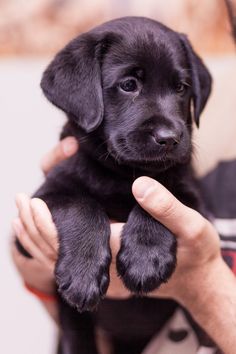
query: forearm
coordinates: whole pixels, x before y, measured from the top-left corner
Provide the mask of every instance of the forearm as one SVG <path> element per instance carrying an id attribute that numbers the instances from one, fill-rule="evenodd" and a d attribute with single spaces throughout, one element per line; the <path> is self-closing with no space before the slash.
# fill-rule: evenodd
<path id="1" fill-rule="evenodd" d="M 234 275 L 222 259 L 218 259 L 212 263 L 211 269 L 202 270 L 201 279 L 198 285 L 190 286 L 185 293 L 180 301 L 189 310 L 193 317 L 200 326 L 206 330 L 206 331 L 216 343 L 221 348 L 225 354 L 234 354 L 236 346 L 236 280 Z"/>

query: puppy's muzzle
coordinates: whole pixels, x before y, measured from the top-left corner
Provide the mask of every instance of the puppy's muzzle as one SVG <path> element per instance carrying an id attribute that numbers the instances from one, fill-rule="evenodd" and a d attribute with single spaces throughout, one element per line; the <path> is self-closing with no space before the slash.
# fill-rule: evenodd
<path id="1" fill-rule="evenodd" d="M 182 135 L 183 137 L 183 132 L 180 132 L 176 130 L 170 129 L 166 127 L 162 127 L 162 128 L 157 129 L 152 132 L 151 135 L 155 143 L 160 147 L 163 147 L 161 148 L 169 151 L 175 148 L 181 141 Z"/>

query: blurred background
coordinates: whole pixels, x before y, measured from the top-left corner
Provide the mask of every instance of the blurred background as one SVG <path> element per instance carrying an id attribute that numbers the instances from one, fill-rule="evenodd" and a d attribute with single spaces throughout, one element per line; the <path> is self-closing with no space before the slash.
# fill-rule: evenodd
<path id="1" fill-rule="evenodd" d="M 9 253 L 10 232 L 10 224 L 16 213 L 14 197 L 17 192 L 23 191 L 31 194 L 43 179 L 39 166 L 42 155 L 56 143 L 60 129 L 64 121 L 64 115 L 49 104 L 43 96 L 39 87 L 40 78 L 43 70 L 54 54 L 76 35 L 112 18 L 130 15 L 146 16 L 160 21 L 176 30 L 187 34 L 197 52 L 205 61 L 212 74 L 214 81 L 212 96 L 203 115 L 199 130 L 195 135 L 195 156 L 194 160 L 198 173 L 202 175 L 211 169 L 217 161 L 223 158 L 231 159 L 236 157 L 236 92 L 235 88 L 236 74 L 236 62 L 235 47 L 231 34 L 231 28 L 225 0 L 71 0 L 0 0 L 0 117 L 1 147 L 0 152 L 3 165 L 1 169 L 0 220 L 0 282 L 1 286 L 0 297 L 0 352 L 6 354 L 52 354 L 55 348 L 56 328 L 36 299 L 23 288 L 19 277 L 11 261 Z M 231 0 L 232 4 L 236 5 L 236 0 Z"/>

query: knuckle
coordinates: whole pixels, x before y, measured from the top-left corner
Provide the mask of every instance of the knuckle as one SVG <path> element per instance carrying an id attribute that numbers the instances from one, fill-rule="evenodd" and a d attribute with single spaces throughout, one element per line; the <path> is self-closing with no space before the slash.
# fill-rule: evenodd
<path id="1" fill-rule="evenodd" d="M 160 193 L 155 199 L 154 203 L 153 204 L 154 208 L 153 208 L 156 213 L 161 216 L 165 218 L 167 218 L 171 215 L 173 214 L 175 205 L 175 199 L 169 195 L 168 195 L 165 193 Z"/>
<path id="2" fill-rule="evenodd" d="M 41 231 L 41 221 L 40 217 L 37 213 L 37 212 L 34 211 L 33 214 L 33 218 L 35 226 L 39 234 Z"/>
<path id="3" fill-rule="evenodd" d="M 204 218 L 200 216 L 196 219 L 197 220 L 193 222 L 191 226 L 191 232 L 190 237 L 197 242 L 198 240 L 199 242 L 206 233 L 208 226 L 208 221 Z"/>
<path id="4" fill-rule="evenodd" d="M 45 243 L 41 242 L 40 248 L 42 252 L 47 259 L 53 261 L 54 263 L 57 259 L 57 255 L 56 254 L 50 246 L 49 246 Z"/>
<path id="5" fill-rule="evenodd" d="M 36 230 L 30 229 L 28 228 L 27 230 L 28 238 L 32 240 L 33 242 L 37 243 L 39 239 L 39 236 Z"/>
<path id="6" fill-rule="evenodd" d="M 29 251 L 29 237 L 27 233 L 20 233 L 17 237 L 20 242 L 24 248 L 28 251 Z"/>
<path id="7" fill-rule="evenodd" d="M 55 266 L 55 261 L 51 261 L 48 263 L 47 264 L 48 269 L 52 276 L 54 276 Z"/>
<path id="8" fill-rule="evenodd" d="M 59 250 L 59 243 L 57 237 L 52 243 L 52 247 L 54 248 L 56 255 L 57 258 L 57 254 Z"/>
<path id="9" fill-rule="evenodd" d="M 53 261 L 56 261 L 57 260 L 57 256 L 56 255 L 53 251 L 47 250 L 45 250 L 45 254 L 47 258 Z"/>

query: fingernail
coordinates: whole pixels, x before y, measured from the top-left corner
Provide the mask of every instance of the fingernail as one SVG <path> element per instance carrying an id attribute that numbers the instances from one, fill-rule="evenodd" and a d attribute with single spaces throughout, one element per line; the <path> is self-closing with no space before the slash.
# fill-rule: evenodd
<path id="1" fill-rule="evenodd" d="M 22 226 L 21 222 L 19 218 L 17 218 L 14 220 L 13 221 L 12 225 L 15 232 L 18 237 L 22 232 L 23 229 Z"/>
<path id="2" fill-rule="evenodd" d="M 156 181 L 150 178 L 139 177 L 134 183 L 133 185 L 134 191 L 133 189 L 135 197 L 139 199 L 143 199 L 150 191 L 152 189 L 156 186 Z"/>
<path id="3" fill-rule="evenodd" d="M 62 142 L 62 147 L 63 151 L 66 156 L 69 156 L 73 154 L 77 151 L 78 147 L 78 144 L 75 138 L 67 138 L 63 141 Z"/>

